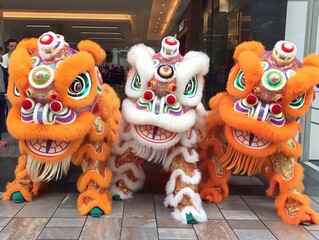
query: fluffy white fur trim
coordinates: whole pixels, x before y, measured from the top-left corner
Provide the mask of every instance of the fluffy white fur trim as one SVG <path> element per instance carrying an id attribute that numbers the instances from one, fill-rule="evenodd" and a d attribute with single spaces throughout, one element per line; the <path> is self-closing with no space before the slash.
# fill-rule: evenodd
<path id="1" fill-rule="evenodd" d="M 127 171 L 132 171 L 135 177 L 143 181 L 145 180 L 145 175 L 143 170 L 141 166 L 139 165 L 137 166 L 136 164 L 132 163 L 127 163 L 122 165 L 118 168 L 115 167 L 115 157 L 111 157 L 109 161 L 108 160 L 108 164 L 112 171 L 118 175 L 123 174 Z M 114 180 L 116 176 L 112 179 Z"/>
<path id="2" fill-rule="evenodd" d="M 181 141 L 180 141 L 182 145 L 189 148 L 189 147 L 193 147 L 197 142 L 198 141 L 198 137 L 196 131 L 193 129 L 189 131 L 191 131 L 191 136 L 192 137 L 188 138 L 188 131 L 183 133 L 182 138 L 181 136 Z"/>
<path id="3" fill-rule="evenodd" d="M 157 115 L 153 113 L 141 111 L 136 108 L 133 102 L 129 99 L 125 99 L 122 104 L 122 114 L 128 122 L 138 125 L 152 125 L 160 127 L 173 132 L 182 132 L 186 131 L 194 126 L 196 119 L 196 111 L 192 109 L 188 111 L 183 115 L 178 117 L 176 116 L 172 116 L 168 114 L 163 114 Z"/>
<path id="4" fill-rule="evenodd" d="M 137 44 L 130 49 L 128 53 L 127 59 L 130 64 L 131 64 L 132 68 L 130 73 L 126 82 L 125 91 L 126 95 L 129 97 L 137 98 L 142 97 L 144 92 L 147 88 L 147 83 L 152 77 L 155 71 L 155 68 L 152 61 L 152 58 L 155 53 L 155 52 L 152 48 L 148 47 L 143 44 Z M 139 75 L 141 82 L 141 89 L 137 91 L 131 88 L 131 81 L 137 71 Z"/>
<path id="5" fill-rule="evenodd" d="M 205 53 L 193 51 L 190 51 L 185 55 L 183 60 L 178 67 L 176 71 L 176 79 L 177 79 L 176 83 L 177 89 L 175 93 L 177 97 L 179 102 L 183 105 L 192 106 L 197 106 L 201 101 L 204 82 L 203 84 L 203 76 L 208 72 L 209 64 L 209 57 Z M 196 75 L 198 82 L 198 86 L 197 93 L 192 98 L 184 96 L 184 91 L 187 84 L 191 78 Z"/>
<path id="6" fill-rule="evenodd" d="M 183 157 L 186 162 L 193 163 L 197 162 L 199 158 L 198 157 L 198 153 L 194 150 L 196 149 L 192 149 L 192 154 L 189 153 L 186 147 L 182 146 L 178 146 L 180 147 L 175 148 L 171 154 L 169 154 L 163 163 L 163 168 L 167 171 L 169 171 L 169 168 L 174 157 L 178 155 L 178 154 L 182 154 Z"/>
<path id="7" fill-rule="evenodd" d="M 199 182 L 201 178 L 201 172 L 200 174 L 199 170 L 195 169 L 193 173 L 193 176 L 189 177 L 191 176 L 186 175 L 184 171 L 180 169 L 177 169 L 173 171 L 173 172 L 170 176 L 170 178 L 166 186 L 166 191 L 167 195 L 173 193 L 175 189 L 176 183 L 176 178 L 180 176 L 182 181 L 187 184 L 193 184 L 197 185 Z"/>
<path id="8" fill-rule="evenodd" d="M 203 135 L 204 137 L 205 135 L 205 130 L 206 120 L 207 112 L 204 107 L 202 103 L 200 103 L 196 108 L 197 117 L 196 120 L 195 129 L 199 130 Z"/>
<path id="9" fill-rule="evenodd" d="M 113 194 L 111 195 L 116 195 L 116 194 L 120 195 L 120 197 L 122 200 L 132 198 L 133 196 L 133 192 L 128 192 L 127 196 L 126 194 L 125 194 L 120 190 L 113 184 L 112 186 L 111 184 L 110 191 Z"/>
<path id="10" fill-rule="evenodd" d="M 205 212 L 202 208 L 198 209 L 198 210 L 193 207 L 186 207 L 181 211 L 178 209 L 176 207 L 172 213 L 172 216 L 178 221 L 184 224 L 187 224 L 186 215 L 187 214 L 191 213 L 194 218 L 195 218 L 197 222 L 206 222 L 207 220 L 207 216 Z"/>
<path id="11" fill-rule="evenodd" d="M 114 144 L 113 143 L 112 153 L 119 155 L 123 154 L 128 148 L 132 148 L 132 150 L 135 144 L 133 140 L 128 140 L 130 141 L 126 141 L 121 147 L 120 144 L 121 141 L 119 141 Z"/>
<path id="12" fill-rule="evenodd" d="M 120 122 L 120 126 L 121 126 L 118 133 L 120 138 L 120 141 L 123 140 L 127 141 L 128 140 L 132 139 L 132 135 L 131 130 L 126 133 L 124 131 L 125 127 L 129 126 L 129 123 L 125 122 L 127 121 L 121 120 Z"/>

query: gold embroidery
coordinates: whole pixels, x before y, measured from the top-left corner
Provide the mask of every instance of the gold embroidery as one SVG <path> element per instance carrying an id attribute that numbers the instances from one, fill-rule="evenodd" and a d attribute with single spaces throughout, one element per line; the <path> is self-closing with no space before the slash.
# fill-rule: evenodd
<path id="1" fill-rule="evenodd" d="M 294 166 L 296 163 L 296 159 L 292 157 L 288 157 L 285 155 L 281 153 L 276 153 L 271 156 L 272 163 L 275 171 L 275 172 L 279 173 L 283 179 L 286 182 L 292 179 L 294 175 Z"/>

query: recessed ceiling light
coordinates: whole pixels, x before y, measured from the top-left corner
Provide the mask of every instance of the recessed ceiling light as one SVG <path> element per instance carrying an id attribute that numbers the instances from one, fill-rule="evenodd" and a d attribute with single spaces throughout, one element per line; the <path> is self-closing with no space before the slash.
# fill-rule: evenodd
<path id="1" fill-rule="evenodd" d="M 162 4 L 162 7 L 166 6 L 164 5 L 166 4 Z"/>
<path id="2" fill-rule="evenodd" d="M 79 33 L 84 34 L 89 34 L 104 35 L 119 35 L 122 33 L 118 32 L 88 32 L 84 31 Z"/>
<path id="3" fill-rule="evenodd" d="M 162 14 L 162 12 L 159 13 Z"/>
<path id="4" fill-rule="evenodd" d="M 158 30 L 155 29 L 154 31 L 156 32 Z"/>
<path id="5" fill-rule="evenodd" d="M 159 21 L 161 18 L 158 18 Z"/>
<path id="6" fill-rule="evenodd" d="M 71 28 L 76 28 L 77 30 L 77 28 L 92 29 L 119 29 L 119 27 L 117 26 L 86 26 L 72 25 Z"/>
<path id="7" fill-rule="evenodd" d="M 28 24 L 24 26 L 27 26 L 25 27 L 32 28 L 49 28 L 52 26 L 48 25 L 38 25 L 32 24 Z"/>

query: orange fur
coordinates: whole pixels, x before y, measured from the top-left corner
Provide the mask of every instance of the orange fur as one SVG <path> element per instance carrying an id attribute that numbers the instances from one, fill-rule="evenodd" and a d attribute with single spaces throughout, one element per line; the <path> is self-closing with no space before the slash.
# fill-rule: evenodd
<path id="1" fill-rule="evenodd" d="M 90 182 L 90 181 L 94 182 L 103 188 L 107 188 L 110 184 L 112 177 L 112 173 L 110 169 L 106 168 L 105 168 L 104 172 L 104 176 L 103 176 L 98 172 L 92 170 L 82 174 L 79 179 L 77 183 L 77 187 L 79 191 L 80 192 L 84 192 L 87 188 Z"/>
<path id="2" fill-rule="evenodd" d="M 242 43 L 235 48 L 235 51 L 233 56 L 235 60 L 239 60 L 238 59 L 242 52 L 246 51 L 250 51 L 255 53 L 255 54 L 259 55 L 263 52 L 265 51 L 265 47 L 259 42 L 253 41 L 247 41 Z M 247 60 L 246 58 L 245 60 Z"/>
<path id="3" fill-rule="evenodd" d="M 85 191 L 86 192 L 81 193 L 77 200 L 78 206 L 78 210 L 81 215 L 87 215 L 91 209 L 95 207 L 99 207 L 105 214 L 110 214 L 112 210 L 111 203 L 111 195 L 108 193 L 104 193 L 100 194 L 95 190 L 90 188 Z M 92 199 L 86 206 L 84 203 L 84 198 L 88 198 Z"/>
<path id="4" fill-rule="evenodd" d="M 305 195 L 297 195 L 290 192 L 284 192 L 286 193 L 282 193 L 276 198 L 275 203 L 275 207 L 276 205 L 278 215 L 282 218 L 283 221 L 290 224 L 297 225 L 303 220 L 304 214 L 309 215 L 314 223 L 318 224 L 319 222 L 319 215 L 313 210 L 309 207 L 310 201 L 309 197 Z M 293 199 L 301 203 L 301 207 L 296 217 L 294 218 L 290 218 L 286 213 L 286 209 L 285 204 L 288 198 Z"/>
<path id="5" fill-rule="evenodd" d="M 105 51 L 96 43 L 92 41 L 88 40 L 83 40 L 78 43 L 78 47 L 80 51 L 84 51 L 88 52 L 93 56 L 96 63 L 96 64 L 100 65 L 103 61 L 105 59 L 106 55 Z"/>

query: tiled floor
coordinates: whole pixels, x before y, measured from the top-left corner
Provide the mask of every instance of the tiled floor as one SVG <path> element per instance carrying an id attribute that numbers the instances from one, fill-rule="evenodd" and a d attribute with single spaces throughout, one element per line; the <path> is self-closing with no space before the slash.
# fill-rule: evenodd
<path id="1" fill-rule="evenodd" d="M 80 173 L 78 169 L 74 167 L 70 169 L 70 174 L 60 181 L 49 183 L 45 191 L 40 193 L 32 202 L 17 204 L 12 202 L 0 201 L 0 239 L 111 239 L 126 239 L 130 240 L 141 239 L 219 239 L 242 239 L 246 240 L 253 239 L 282 239 L 286 240 L 319 239 L 319 225 L 303 226 L 290 226 L 280 221 L 276 213 L 272 199 L 263 195 L 266 187 L 257 177 L 233 176 L 230 181 L 230 196 L 219 205 L 203 203 L 209 220 L 205 223 L 190 225 L 183 225 L 176 222 L 171 216 L 171 211 L 163 206 L 165 182 L 168 176 L 159 175 L 159 168 L 152 165 L 146 165 L 147 181 L 143 191 L 130 200 L 113 202 L 113 211 L 112 215 L 95 218 L 78 215 L 76 207 L 76 201 L 78 194 L 75 186 L 76 180 Z M 16 158 L 19 156 L 17 142 L 7 135 L 4 137 L 9 140 L 8 146 L 0 149 L 0 196 L 2 196 L 5 187 L 5 183 L 13 179 L 13 172 L 16 162 Z M 319 212 L 319 184 L 307 176 L 305 182 L 308 193 L 311 197 L 311 206 Z"/>

